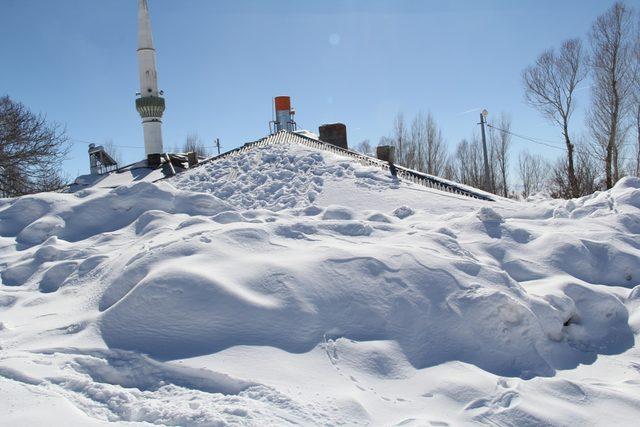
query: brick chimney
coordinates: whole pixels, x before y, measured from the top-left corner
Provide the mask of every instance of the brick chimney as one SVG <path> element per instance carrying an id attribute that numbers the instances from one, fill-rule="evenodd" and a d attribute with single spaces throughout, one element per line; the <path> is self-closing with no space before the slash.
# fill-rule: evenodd
<path id="1" fill-rule="evenodd" d="M 348 149 L 347 132 L 346 125 L 342 123 L 334 123 L 330 124 L 324 124 L 319 127 L 319 139 L 324 142 L 346 149 Z"/>
<path id="2" fill-rule="evenodd" d="M 376 157 L 380 160 L 385 161 L 390 163 L 394 163 L 395 161 L 395 147 L 386 145 L 388 146 L 380 146 L 376 147 Z"/>

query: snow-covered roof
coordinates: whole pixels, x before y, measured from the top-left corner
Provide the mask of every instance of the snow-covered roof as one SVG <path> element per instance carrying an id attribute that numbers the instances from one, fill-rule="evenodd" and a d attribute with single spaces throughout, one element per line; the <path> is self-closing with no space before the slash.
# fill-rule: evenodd
<path id="1" fill-rule="evenodd" d="M 209 178 L 199 173 L 198 179 L 203 182 L 210 181 L 209 189 L 220 184 L 219 180 L 222 176 L 234 178 L 222 165 L 227 163 L 232 158 L 250 153 L 264 153 L 264 147 L 283 147 L 298 146 L 335 155 L 351 163 L 378 170 L 383 176 L 391 177 L 390 164 L 374 157 L 333 145 L 318 139 L 317 135 L 305 130 L 294 132 L 283 130 L 218 155 L 203 160 L 192 169 L 206 168 Z M 78 177 L 67 191 L 74 192 L 84 188 L 113 188 L 138 182 L 156 182 L 167 179 L 177 183 L 185 183 L 185 177 L 178 177 L 166 168 L 148 168 L 144 160 L 102 175 L 85 175 Z M 485 201 L 493 201 L 495 196 L 481 190 L 400 166 L 394 165 L 396 176 L 388 182 L 387 186 L 395 186 L 409 183 L 430 189 Z M 259 157 L 253 156 L 251 160 L 253 167 L 258 170 Z M 207 185 L 200 185 L 196 187 L 190 186 L 190 190 L 202 190 Z M 287 155 L 285 151 L 275 149 L 274 154 Z M 223 167 L 222 172 L 213 170 L 219 167 Z M 181 169 L 178 175 L 182 175 L 185 171 Z"/>
<path id="2" fill-rule="evenodd" d="M 179 173 L 188 168 L 186 163 L 187 159 L 187 153 L 174 153 L 163 155 L 160 167 L 148 167 L 146 160 L 139 161 L 116 169 L 107 173 L 82 175 L 76 178 L 72 184 L 67 188 L 67 192 L 75 192 L 88 187 L 95 188 L 115 188 L 126 185 L 142 182 L 155 182 Z"/>
<path id="3" fill-rule="evenodd" d="M 366 166 L 373 166 L 389 172 L 390 167 L 389 163 L 365 154 L 335 146 L 317 139 L 315 135 L 306 131 L 294 132 L 283 130 L 252 142 L 247 143 L 242 146 L 206 160 L 197 166 L 218 162 L 229 157 L 241 154 L 263 147 L 284 144 L 296 144 L 318 150 L 327 151 L 340 156 L 346 157 L 351 160 Z M 394 164 L 397 176 L 400 180 L 405 180 L 416 184 L 446 192 L 487 201 L 493 201 L 494 196 L 481 190 L 438 177 L 400 166 Z"/>
<path id="4" fill-rule="evenodd" d="M 154 182 L 164 178 L 165 174 L 161 168 L 147 168 L 145 162 L 139 162 L 134 166 L 102 174 L 90 174 L 78 176 L 69 188 L 69 192 L 74 192 L 87 187 L 102 188 L 116 188 L 123 185 L 127 185 L 139 182 Z"/>
<path id="5" fill-rule="evenodd" d="M 402 169 L 397 177 L 390 173 L 388 164 L 377 159 L 347 150 L 290 132 L 279 132 L 208 160 L 190 170 L 164 180 L 178 189 L 211 194 L 241 209 L 263 208 L 274 210 L 305 207 L 317 204 L 326 205 L 337 204 L 365 210 L 379 209 L 381 205 L 402 205 L 411 200 L 414 207 L 437 209 L 448 204 L 463 205 L 468 207 L 486 205 L 487 202 L 476 197 L 467 197 L 466 189 L 440 179 Z"/>

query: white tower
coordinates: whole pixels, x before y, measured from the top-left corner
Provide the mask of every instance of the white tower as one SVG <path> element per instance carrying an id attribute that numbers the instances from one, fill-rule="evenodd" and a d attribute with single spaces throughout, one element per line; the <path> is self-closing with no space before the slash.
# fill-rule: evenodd
<path id="1" fill-rule="evenodd" d="M 136 100 L 136 107 L 141 116 L 143 126 L 145 150 L 150 166 L 157 166 L 160 160 L 159 154 L 163 153 L 162 131 L 161 127 L 162 123 L 161 119 L 165 108 L 165 101 L 158 90 L 156 60 L 156 52 L 153 46 L 152 33 L 147 0 L 138 0 L 138 43 L 137 56 L 139 68 L 140 86 L 140 95 Z"/>

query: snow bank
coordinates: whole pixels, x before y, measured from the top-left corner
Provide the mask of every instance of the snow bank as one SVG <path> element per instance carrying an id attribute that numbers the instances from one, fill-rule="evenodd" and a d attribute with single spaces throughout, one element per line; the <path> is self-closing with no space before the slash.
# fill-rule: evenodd
<path id="1" fill-rule="evenodd" d="M 42 243 L 50 237 L 55 236 L 71 242 L 82 240 L 88 237 L 120 229 L 130 224 L 146 211 L 159 210 L 170 213 L 183 213 L 191 215 L 211 215 L 231 208 L 219 199 L 202 194 L 180 192 L 165 184 L 156 185 L 143 182 L 117 188 L 111 192 L 97 189 L 89 190 L 82 190 L 72 194 L 50 193 L 18 199 L 0 211 L 0 236 L 16 237 L 17 242 L 29 246 Z"/>
<path id="2" fill-rule="evenodd" d="M 169 424 L 244 423 L 252 424 L 313 423 L 325 418 L 330 424 L 446 422 L 420 417 L 426 406 L 439 413 L 459 414 L 458 421 L 534 424 L 546 420 L 537 405 L 541 402 L 579 415 L 581 410 L 618 408 L 620 416 L 638 413 L 637 383 L 617 382 L 614 395 L 579 377 L 577 386 L 559 378 L 611 357 L 632 355 L 638 320 L 640 180 L 625 178 L 612 190 L 572 201 L 538 201 L 535 205 L 505 201 L 488 204 L 410 185 L 337 157 L 305 148 L 267 147 L 184 173 L 166 184 L 137 183 L 112 190 L 88 189 L 72 194 L 44 194 L 3 201 L 0 205 L 0 334 L 5 359 L 0 359 L 0 379 L 61 395 L 93 417 L 104 421 L 140 421 Z M 331 401 L 293 391 L 302 377 L 316 372 L 333 385 Z M 592 403 L 566 403 L 583 392 Z M 393 399 L 375 389 L 383 385 L 398 394 Z M 553 421 L 565 422 L 568 414 L 559 409 Z"/>
<path id="3" fill-rule="evenodd" d="M 111 297 L 101 323 L 102 336 L 110 346 L 144 352 L 167 360 L 217 352 L 235 345 L 274 345 L 291 352 L 307 352 L 325 338 L 343 336 L 360 341 L 387 340 L 397 341 L 414 367 L 423 368 L 451 360 L 463 360 L 500 375 L 518 376 L 551 375 L 557 367 L 566 367 L 566 359 L 581 360 L 577 348 L 607 353 L 622 351 L 633 344 L 626 309 L 620 300 L 603 292 L 590 291 L 575 282 L 566 288 L 564 305 L 555 306 L 544 299 L 531 298 L 509 275 L 459 252 L 460 242 L 449 236 L 428 232 L 406 233 L 425 219 L 415 218 L 413 225 L 398 221 L 390 230 L 345 214 L 349 209 L 332 206 L 316 217 L 303 217 L 283 226 L 284 216 L 273 222 L 238 223 L 227 229 L 213 232 L 205 223 L 186 228 L 190 236 L 162 246 L 151 259 L 132 252 L 124 272 L 112 267 L 113 283 L 125 282 L 131 271 L 143 271 L 124 298 L 115 303 Z M 585 334 L 579 318 L 592 323 Z M 353 233 L 364 226 L 372 230 L 368 233 Z M 474 227 L 475 220 L 464 225 Z"/>

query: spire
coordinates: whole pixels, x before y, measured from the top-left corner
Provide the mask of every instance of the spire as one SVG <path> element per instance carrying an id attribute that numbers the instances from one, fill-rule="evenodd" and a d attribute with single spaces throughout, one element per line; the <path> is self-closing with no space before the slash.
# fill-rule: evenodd
<path id="1" fill-rule="evenodd" d="M 140 89 L 140 96 L 136 101 L 136 107 L 141 116 L 143 125 L 145 149 L 149 164 L 159 162 L 159 156 L 163 151 L 162 134 L 161 129 L 162 117 L 165 107 L 165 102 L 158 89 L 157 78 L 156 52 L 153 46 L 151 23 L 149 13 L 147 0 L 138 0 L 138 43 L 137 56 L 139 69 Z"/>
<path id="2" fill-rule="evenodd" d="M 156 52 L 153 46 L 152 32 L 147 0 L 138 0 L 138 61 L 140 76 L 140 92 L 142 96 L 158 96 L 156 60 Z"/>
<path id="3" fill-rule="evenodd" d="M 147 0 L 138 0 L 138 49 L 154 49 L 153 44 L 152 33 Z"/>

